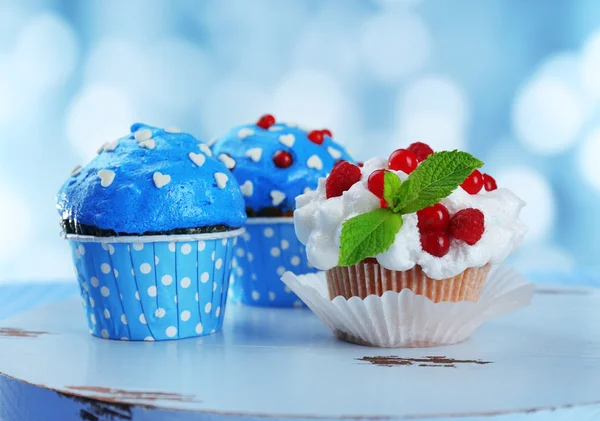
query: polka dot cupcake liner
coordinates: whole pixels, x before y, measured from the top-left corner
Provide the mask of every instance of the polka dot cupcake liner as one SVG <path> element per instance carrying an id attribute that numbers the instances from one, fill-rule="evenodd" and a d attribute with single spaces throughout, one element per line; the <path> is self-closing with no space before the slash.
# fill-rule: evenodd
<path id="1" fill-rule="evenodd" d="M 298 241 L 294 229 L 293 218 L 289 217 L 274 218 L 249 218 L 245 227 L 246 231 L 242 236 L 236 248 L 233 263 L 233 273 L 229 295 L 231 301 L 256 306 L 281 307 L 302 307 L 304 303 L 281 280 L 281 276 L 287 271 L 304 274 L 316 272 L 306 258 L 304 245 Z"/>
<path id="2" fill-rule="evenodd" d="M 142 341 L 167 340 L 207 335 L 218 331 L 222 326 L 231 272 L 232 260 L 238 240 L 244 229 L 229 232 L 212 234 L 106 238 L 74 235 L 66 235 L 71 247 L 81 294 L 91 334 L 106 339 Z"/>

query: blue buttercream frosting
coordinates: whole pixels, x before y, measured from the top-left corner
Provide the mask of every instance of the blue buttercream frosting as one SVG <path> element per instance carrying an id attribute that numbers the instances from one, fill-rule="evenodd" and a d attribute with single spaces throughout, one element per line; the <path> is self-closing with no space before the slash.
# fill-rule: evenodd
<path id="1" fill-rule="evenodd" d="M 230 162 L 227 157 L 232 158 L 235 163 L 232 171 L 239 183 L 246 202 L 246 206 L 257 212 L 266 208 L 277 208 L 284 212 L 295 210 L 295 198 L 309 189 L 313 190 L 317 188 L 319 178 L 326 177 L 339 160 L 354 162 L 346 150 L 329 136 L 325 136 L 322 144 L 313 143 L 308 137 L 308 132 L 292 124 L 278 123 L 266 130 L 254 124 L 236 127 L 220 138 L 212 145 L 214 156 L 226 162 Z M 280 168 L 275 165 L 273 157 L 279 151 L 285 151 L 291 154 L 293 162 L 288 168 Z"/>
<path id="2" fill-rule="evenodd" d="M 161 129 L 137 123 L 131 127 L 131 134 L 103 146 L 99 154 L 85 167 L 74 170 L 72 177 L 64 184 L 57 196 L 57 209 L 62 218 L 77 224 L 82 224 L 122 234 L 142 234 L 152 232 L 166 232 L 178 229 L 199 228 L 220 225 L 236 228 L 245 224 L 244 200 L 238 184 L 225 165 L 211 156 L 210 148 L 190 135 L 174 129 Z"/>

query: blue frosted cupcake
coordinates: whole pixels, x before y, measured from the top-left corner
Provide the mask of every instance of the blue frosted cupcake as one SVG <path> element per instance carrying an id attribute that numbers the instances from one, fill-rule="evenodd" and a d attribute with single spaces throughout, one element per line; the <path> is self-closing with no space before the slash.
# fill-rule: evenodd
<path id="1" fill-rule="evenodd" d="M 279 279 L 287 269 L 296 273 L 307 273 L 315 271 L 306 259 L 303 245 L 298 241 L 294 231 L 293 218 L 296 197 L 317 188 L 319 178 L 325 177 L 339 161 L 353 161 L 343 146 L 335 142 L 328 130 L 305 130 L 294 124 L 276 123 L 272 116 L 266 114 L 255 124 L 236 127 L 213 143 L 213 154 L 230 169 L 240 185 L 248 216 L 246 231 L 237 247 L 230 295 L 232 300 L 251 305 L 286 307 L 303 305 L 300 300 Z"/>
<path id="2" fill-rule="evenodd" d="M 131 126 L 131 134 L 101 146 L 98 155 L 86 167 L 77 167 L 57 195 L 57 206 L 65 236 L 70 242 L 84 306 L 87 312 L 90 332 L 97 337 L 126 340 L 163 340 L 205 335 L 220 330 L 223 320 L 232 260 L 238 236 L 242 234 L 245 221 L 244 202 L 237 182 L 225 165 L 213 158 L 209 147 L 177 129 L 160 129 L 137 123 Z"/>

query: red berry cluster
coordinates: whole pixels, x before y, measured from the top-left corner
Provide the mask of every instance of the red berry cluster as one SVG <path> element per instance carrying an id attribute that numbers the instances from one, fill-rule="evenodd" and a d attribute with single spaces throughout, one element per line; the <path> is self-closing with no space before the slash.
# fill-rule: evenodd
<path id="1" fill-rule="evenodd" d="M 470 245 L 476 244 L 481 238 L 484 232 L 484 215 L 480 210 L 472 208 L 468 208 L 455 213 L 451 218 L 447 208 L 441 204 L 441 202 L 417 212 L 421 244 L 425 251 L 437 257 L 442 257 L 448 253 L 450 246 L 450 241 L 451 237 L 464 242 Z"/>

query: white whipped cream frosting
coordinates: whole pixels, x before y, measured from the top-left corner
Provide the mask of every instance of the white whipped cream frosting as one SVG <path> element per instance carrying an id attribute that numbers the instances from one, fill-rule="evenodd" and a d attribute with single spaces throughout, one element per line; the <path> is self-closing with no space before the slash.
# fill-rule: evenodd
<path id="1" fill-rule="evenodd" d="M 448 208 L 451 215 L 465 208 L 476 208 L 483 212 L 485 219 L 485 231 L 481 239 L 475 245 L 471 246 L 459 240 L 451 239 L 450 252 L 441 258 L 433 256 L 422 249 L 419 231 L 417 227 L 418 218 L 416 213 L 403 215 L 403 225 L 397 234 L 391 247 L 385 252 L 375 256 L 380 265 L 391 270 L 402 271 L 410 269 L 419 264 L 428 276 L 435 279 L 443 279 L 456 276 L 468 268 L 484 266 L 488 263 L 499 264 L 520 245 L 527 228 L 519 219 L 519 213 L 525 203 L 508 189 L 499 189 L 489 192 L 484 189 L 477 195 L 472 195 L 458 187 L 451 195 L 440 202 Z M 296 210 L 294 214 L 295 231 L 300 241 L 305 244 L 308 260 L 315 267 L 321 270 L 327 270 L 337 266 L 342 225 L 345 221 L 358 215 L 378 209 L 380 205 L 379 199 L 367 189 L 367 181 L 370 174 L 377 169 L 387 169 L 387 160 L 382 158 L 374 158 L 364 163 L 361 179 L 340 197 L 326 199 L 325 178 L 320 179 L 318 189 L 296 197 Z M 404 181 L 409 176 L 401 171 L 393 171 Z"/>

